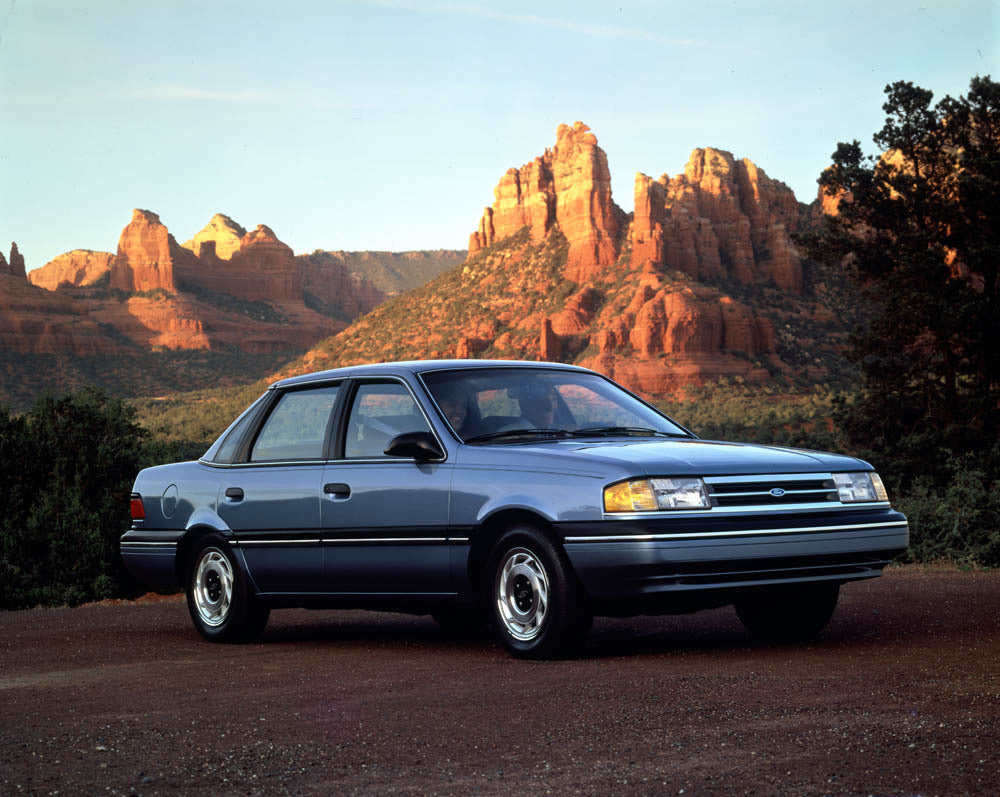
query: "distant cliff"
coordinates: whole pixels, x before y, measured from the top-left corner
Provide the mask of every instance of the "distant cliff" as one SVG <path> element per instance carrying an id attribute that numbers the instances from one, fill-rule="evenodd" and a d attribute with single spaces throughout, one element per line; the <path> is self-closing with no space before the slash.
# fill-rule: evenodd
<path id="1" fill-rule="evenodd" d="M 244 380 L 259 378 L 273 369 L 276 355 L 291 356 L 341 329 L 385 300 L 387 293 L 368 277 L 368 270 L 383 284 L 409 287 L 464 259 L 465 252 L 354 253 L 320 252 L 298 256 L 265 224 L 248 231 L 228 216 L 217 213 L 204 228 L 181 246 L 155 212 L 136 208 L 120 235 L 116 253 L 73 250 L 26 274 L 24 259 L 13 244 L 9 261 L 0 253 L 0 399 L 22 402 L 41 390 L 61 390 L 92 380 L 120 392 L 176 390 L 183 382 L 184 352 L 201 352 L 199 361 L 187 360 L 192 371 L 202 373 L 215 361 L 222 370 L 239 368 Z M 168 364 L 159 354 L 176 352 Z M 121 383 L 126 373 L 136 384 Z"/>

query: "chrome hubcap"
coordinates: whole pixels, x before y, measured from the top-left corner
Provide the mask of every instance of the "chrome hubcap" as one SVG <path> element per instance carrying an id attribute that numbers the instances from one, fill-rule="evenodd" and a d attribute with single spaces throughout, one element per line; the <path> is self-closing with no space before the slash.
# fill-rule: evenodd
<path id="1" fill-rule="evenodd" d="M 209 548 L 203 552 L 196 570 L 193 590 L 195 603 L 200 617 L 205 624 L 213 627 L 221 625 L 227 618 L 231 604 L 233 591 L 233 571 L 228 559 L 219 549 Z"/>
<path id="2" fill-rule="evenodd" d="M 498 574 L 497 604 L 500 617 L 507 632 L 517 640 L 530 641 L 538 635 L 547 614 L 549 590 L 549 581 L 543 565 L 531 551 L 523 548 L 515 548 L 508 552 L 500 564 Z"/>

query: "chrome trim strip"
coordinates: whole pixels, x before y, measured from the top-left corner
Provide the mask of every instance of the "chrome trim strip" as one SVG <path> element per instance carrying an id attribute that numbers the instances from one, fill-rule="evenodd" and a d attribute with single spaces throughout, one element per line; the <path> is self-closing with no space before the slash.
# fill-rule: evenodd
<path id="1" fill-rule="evenodd" d="M 173 541 L 165 542 L 143 541 L 126 541 L 120 543 L 120 548 L 133 547 L 176 547 L 178 543 Z"/>
<path id="2" fill-rule="evenodd" d="M 429 542 L 439 543 L 448 542 L 448 538 L 442 537 L 402 537 L 398 538 L 331 538 L 322 540 L 323 544 L 360 543 L 393 543 L 391 544 L 418 542 L 422 543 Z"/>
<path id="3" fill-rule="evenodd" d="M 395 457 L 385 456 L 380 458 L 336 459 L 327 460 L 325 464 L 338 467 L 345 466 L 363 464 L 381 465 L 390 464 L 412 464 L 418 462 L 414 458 L 408 457 Z M 421 460 L 419 464 L 442 464 L 446 461 L 443 459 L 432 459 L 428 460 Z"/>
<path id="4" fill-rule="evenodd" d="M 227 466 L 236 469 L 254 467 L 267 467 L 321 465 L 326 465 L 328 460 L 318 459 L 312 459 L 308 460 L 302 459 L 300 460 L 287 460 L 283 461 L 269 460 L 261 460 L 242 463 L 232 463 Z"/>
<path id="5" fill-rule="evenodd" d="M 816 533 L 835 531 L 870 530 L 884 528 L 909 527 L 906 521 L 828 526 L 800 527 L 789 528 L 706 532 L 680 532 L 672 534 L 651 534 L 569 537 L 565 537 L 565 542 L 607 542 L 630 541 L 650 541 L 728 537 L 741 536 L 758 536 L 763 535 L 778 536 L 787 534 Z"/>
<path id="6" fill-rule="evenodd" d="M 755 482 L 786 481 L 810 481 L 819 479 L 832 480 L 832 472 L 814 472 L 810 473 L 776 474 L 766 473 L 744 475 L 720 476 L 707 476 L 702 478 L 707 484 L 721 484 Z"/>
<path id="7" fill-rule="evenodd" d="M 744 506 L 738 505 L 726 507 L 714 506 L 710 508 L 694 510 L 670 510 L 623 513 L 603 513 L 604 520 L 638 520 L 652 518 L 671 518 L 692 516 L 707 517 L 731 514 L 763 513 L 782 514 L 812 511 L 838 512 L 890 508 L 890 502 L 871 502 L 844 504 L 838 501 L 819 502 L 792 504 L 780 504 L 776 503 Z M 716 498 L 720 496 L 712 494 Z"/>
<path id="8" fill-rule="evenodd" d="M 430 542 L 437 543 L 456 541 L 468 541 L 468 538 L 424 537 L 381 537 L 375 538 L 351 537 L 343 538 L 329 538 L 321 539 L 317 538 L 303 539 L 255 539 L 231 540 L 229 544 L 248 546 L 265 546 L 300 545 L 310 544 L 314 545 L 333 544 L 380 543 L 390 543 L 394 544 L 412 542 L 426 543 Z"/>
<path id="9" fill-rule="evenodd" d="M 768 490 L 763 491 L 741 492 L 729 492 L 719 493 L 713 492 L 709 494 L 716 498 L 749 497 L 767 497 L 774 498 Z M 783 495 L 816 494 L 817 493 L 833 493 L 837 492 L 835 487 L 829 488 L 791 490 L 793 489 L 784 490 Z"/>
<path id="10" fill-rule="evenodd" d="M 237 541 L 237 544 L 246 546 L 267 545 L 312 544 L 320 544 L 319 538 L 310 538 L 308 539 L 289 539 L 267 540 L 254 540 L 248 539 Z"/>

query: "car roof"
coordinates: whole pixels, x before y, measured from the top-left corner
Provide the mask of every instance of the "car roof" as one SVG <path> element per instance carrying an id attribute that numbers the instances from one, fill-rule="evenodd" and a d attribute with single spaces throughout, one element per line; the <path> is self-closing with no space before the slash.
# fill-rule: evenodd
<path id="1" fill-rule="evenodd" d="M 442 359 L 375 363 L 350 366 L 288 377 L 272 384 L 270 388 L 280 388 L 307 383 L 347 377 L 413 374 L 431 371 L 485 368 L 519 367 L 528 368 L 555 368 L 589 373 L 588 369 L 562 363 L 510 360 Z"/>

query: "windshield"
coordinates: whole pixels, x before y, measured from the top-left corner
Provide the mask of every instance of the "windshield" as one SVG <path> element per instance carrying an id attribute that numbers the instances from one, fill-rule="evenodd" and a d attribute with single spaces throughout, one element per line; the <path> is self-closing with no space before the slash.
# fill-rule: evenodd
<path id="1" fill-rule="evenodd" d="M 422 377 L 443 416 L 460 439 L 470 443 L 498 441 L 515 442 L 522 438 L 626 435 L 657 436 L 691 436 L 685 430 L 654 409 L 627 393 L 609 380 L 594 374 L 555 369 L 499 367 L 486 369 L 445 370 L 423 373 Z"/>

